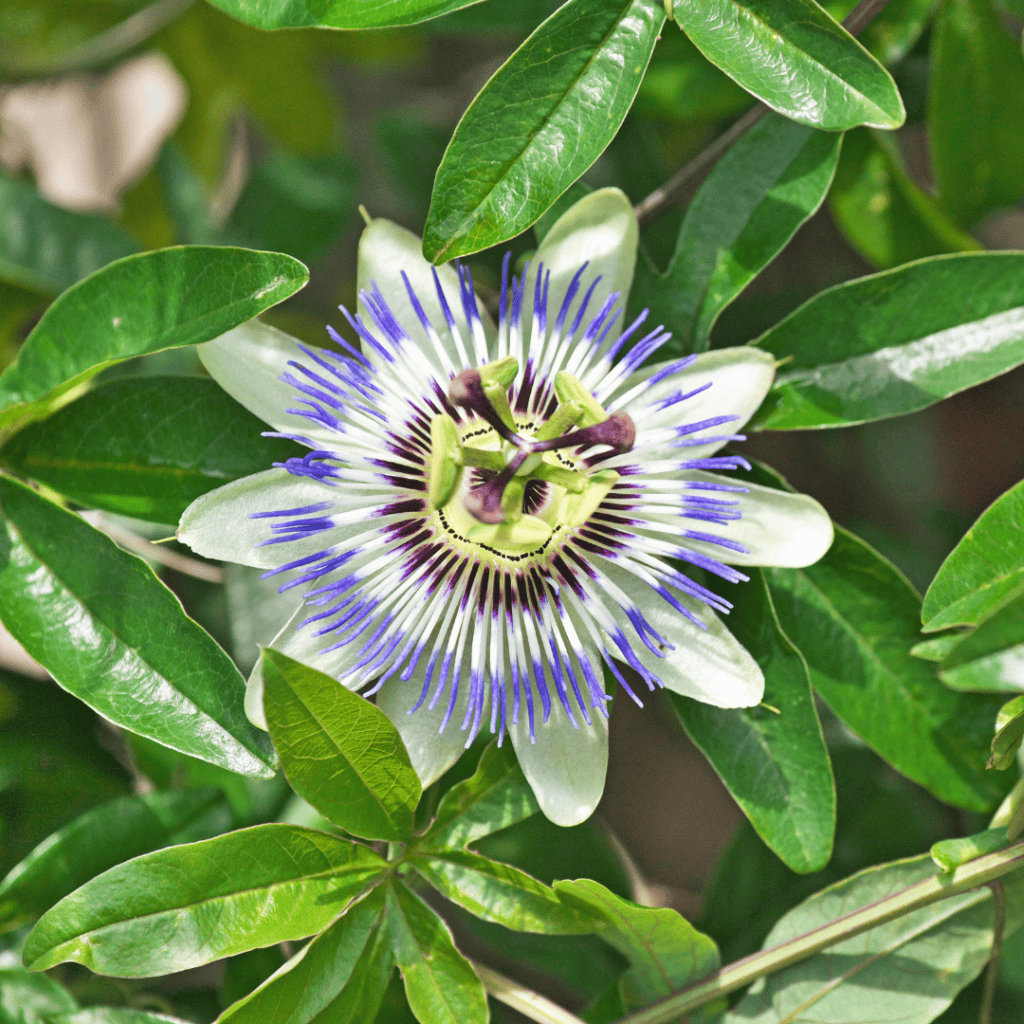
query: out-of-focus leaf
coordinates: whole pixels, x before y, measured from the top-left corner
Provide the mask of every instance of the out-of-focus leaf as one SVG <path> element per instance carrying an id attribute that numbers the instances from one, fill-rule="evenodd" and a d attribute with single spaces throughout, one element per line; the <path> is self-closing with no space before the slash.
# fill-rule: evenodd
<path id="1" fill-rule="evenodd" d="M 512 825 L 536 813 L 540 807 L 520 768 L 510 745 L 499 747 L 494 742 L 485 749 L 474 775 L 451 788 L 441 800 L 434 822 L 417 847 L 439 851 L 459 848 Z"/>
<path id="2" fill-rule="evenodd" d="M 182 970 L 261 946 L 304 938 L 323 929 L 387 867 L 384 861 L 369 848 L 329 834 L 282 824 L 269 824 L 234 832 L 198 843 L 161 850 L 112 868 L 75 891 L 44 915 L 25 941 L 24 960 L 31 970 L 44 970 L 63 961 L 79 962 L 96 973 L 127 977 L 150 977 Z"/>
<path id="3" fill-rule="evenodd" d="M 291 1024 L 310 1024 L 314 1021 L 336 1024 L 362 1024 L 373 1021 L 394 966 L 386 929 L 381 928 L 384 901 L 382 889 L 377 889 L 318 936 L 254 991 L 225 1010 L 216 1024 L 268 1024 L 279 1021 Z"/>
<path id="4" fill-rule="evenodd" d="M 218 241 L 218 231 L 213 221 L 209 195 L 204 181 L 181 146 L 172 139 L 161 148 L 155 168 L 156 177 L 159 182 L 167 212 L 177 232 L 177 241 L 189 244 L 212 244 Z"/>
<path id="5" fill-rule="evenodd" d="M 911 657 L 908 651 L 918 636 L 919 598 L 900 571 L 864 542 L 837 526 L 833 547 L 818 563 L 803 569 L 767 568 L 766 576 L 782 628 L 807 661 L 813 686 L 837 716 L 890 764 L 946 802 L 971 809 L 987 810 L 1001 797 L 1002 787 L 984 767 L 998 700 L 954 693 L 942 685 L 927 662 Z M 761 467 L 750 478 L 767 486 L 781 486 L 780 478 Z"/>
<path id="6" fill-rule="evenodd" d="M 135 1009 L 103 1006 L 96 1006 L 69 1013 L 46 1017 L 45 1024 L 189 1024 L 185 1020 L 164 1014 Z"/>
<path id="7" fill-rule="evenodd" d="M 803 222 L 817 210 L 827 193 L 837 163 L 842 135 L 818 132 L 771 113 L 734 143 L 708 176 L 687 209 L 668 271 L 660 277 L 653 274 L 640 262 L 634 288 L 637 304 L 651 308 L 653 323 L 663 322 L 673 333 L 675 350 L 687 353 L 706 349 L 711 328 L 723 310 L 783 248 Z"/>
<path id="8" fill-rule="evenodd" d="M 179 601 L 140 559 L 118 548 L 109 538 L 78 517 L 8 478 L 0 478 L 0 512 L 3 516 L 0 538 L 0 619 L 25 648 L 64 687 L 113 722 L 173 748 L 234 771 L 266 778 L 273 774 L 276 759 L 267 736 L 250 723 L 243 712 L 244 681 L 221 647 L 184 612 Z"/>
<path id="9" fill-rule="evenodd" d="M 429 205 L 435 173 L 442 160 L 449 138 L 448 129 L 425 119 L 414 110 L 401 109 L 384 113 L 376 123 L 375 131 L 388 171 L 406 202 L 410 216 L 415 217 L 417 226 Z"/>
<path id="10" fill-rule="evenodd" d="M 408 1001 L 418 1020 L 432 1024 L 486 1024 L 489 1018 L 486 993 L 470 964 L 455 947 L 447 927 L 438 915 L 400 881 L 390 881 L 387 886 L 387 929 L 391 936 L 393 952 L 401 972 Z"/>
<path id="11" fill-rule="evenodd" d="M 903 59 L 920 37 L 931 20 L 940 0 L 895 0 L 885 6 L 858 35 L 858 41 L 887 68 Z M 841 22 L 857 6 L 857 0 L 829 0 L 820 4 L 835 20 Z"/>
<path id="12" fill-rule="evenodd" d="M 721 709 L 672 694 L 671 699 L 690 737 L 703 752 L 766 843 L 793 870 L 803 873 L 820 870 L 831 856 L 836 817 L 836 794 L 828 753 L 814 705 L 806 662 L 780 628 L 762 570 L 753 570 L 753 579 L 736 592 L 728 628 L 758 660 L 766 679 L 763 705 L 755 708 Z"/>
<path id="13" fill-rule="evenodd" d="M 222 1006 L 226 1007 L 246 997 L 283 966 L 287 959 L 281 945 L 250 950 L 227 959 L 218 989 L 219 1000 Z"/>
<path id="14" fill-rule="evenodd" d="M 9 282 L 48 294 L 57 294 L 107 264 L 138 251 L 139 245 L 111 220 L 103 216 L 78 213 L 56 207 L 45 201 L 32 185 L 0 173 L 0 277 Z"/>
<path id="15" fill-rule="evenodd" d="M 128 257 L 111 264 L 65 291 L 48 309 L 26 340 L 15 363 L 0 375 L 0 403 L 9 406 L 0 416 L 0 429 L 44 414 L 48 405 L 106 367 L 129 358 L 179 346 L 203 343 L 250 319 L 301 289 L 309 277 L 304 265 L 286 255 L 238 249 L 195 246 L 177 247 Z"/>
<path id="16" fill-rule="evenodd" d="M 620 990 L 627 1008 L 642 1006 L 661 998 L 715 971 L 720 965 L 718 949 L 712 940 L 698 931 L 676 911 L 669 908 L 641 907 L 617 896 L 592 879 L 556 882 L 555 890 L 568 905 L 575 906 L 602 924 L 599 934 L 630 961 L 630 969 L 619 979 Z"/>
<path id="17" fill-rule="evenodd" d="M 412 832 L 414 811 L 422 790 L 398 732 L 380 709 L 333 678 L 268 647 L 263 654 L 264 699 L 267 720 L 286 775 L 296 792 L 336 824 L 357 835 L 372 839 L 407 840 Z"/>
<path id="18" fill-rule="evenodd" d="M 1000 710 L 996 719 L 996 733 L 991 744 L 992 756 L 989 762 L 989 767 L 1000 770 L 1004 770 L 1014 763 L 1024 735 L 1024 696 L 1018 696 L 1007 702 Z"/>
<path id="19" fill-rule="evenodd" d="M 215 382 L 203 378 L 153 377 L 114 380 L 97 388 L 42 422 L 31 424 L 3 448 L 0 459 L 22 476 L 38 480 L 79 504 L 168 525 L 176 525 L 185 509 L 199 496 L 223 484 L 258 472 L 299 453 L 295 442 L 260 436 L 266 425 L 227 395 Z"/>
<path id="20" fill-rule="evenodd" d="M 0 882 L 0 929 L 18 927 L 36 918 L 76 888 L 107 869 L 133 857 L 167 846 L 207 837 L 222 830 L 228 823 L 224 798 L 218 791 L 208 788 L 166 793 L 156 793 L 121 798 L 94 809 L 50 836 Z"/>
<path id="21" fill-rule="evenodd" d="M 1013 486 L 984 511 L 945 560 L 925 594 L 922 609 L 923 631 L 931 632 L 957 625 L 977 625 L 1024 583 L 1024 481 Z"/>
<path id="22" fill-rule="evenodd" d="M 493 921 L 513 930 L 549 934 L 586 934 L 594 930 L 593 923 L 588 917 L 563 904 L 550 888 L 515 867 L 492 860 L 466 850 L 450 850 L 445 852 L 414 854 L 409 859 L 418 872 L 447 898 L 480 918 Z"/>
<path id="23" fill-rule="evenodd" d="M 870 1021 L 884 1024 L 928 1024 L 946 1008 L 960 989 L 978 973 L 989 957 L 992 940 L 991 892 L 983 887 L 902 916 L 824 950 L 758 982 L 723 1019 L 722 1024 L 780 1024 L 807 1011 L 817 1020 Z M 764 942 L 766 948 L 807 932 L 935 875 L 935 867 L 929 855 L 912 860 L 870 868 L 811 897 L 780 920 Z"/>
<path id="24" fill-rule="evenodd" d="M 263 0 L 212 0 L 216 5 L 229 14 L 260 29 L 270 29 L 318 26 L 342 29 L 362 29 L 415 24 L 464 8 L 481 0 L 374 0 L 353 4 L 347 0 L 327 0 L 316 5 L 315 10 L 304 0 L 284 0 L 270 4 Z"/>
<path id="25" fill-rule="evenodd" d="M 1018 692 L 1024 689 L 1024 585 L 1014 592 L 972 631 L 958 640 L 942 658 L 939 668 L 940 678 L 955 690 Z"/>
<path id="26" fill-rule="evenodd" d="M 34 975 L 19 969 L 0 970 L 0 1023 L 5 1024 L 37 1024 L 43 1019 L 43 1015 L 63 1013 L 77 1009 L 77 1002 L 66 989 L 55 981 L 45 976 Z"/>
<path id="27" fill-rule="evenodd" d="M 1012 369 L 1024 361 L 1024 255 L 1013 253 L 966 253 L 932 258 L 832 287 L 815 296 L 755 341 L 785 363 L 752 425 L 759 429 L 799 429 L 850 425 L 913 412 Z"/>
<path id="28" fill-rule="evenodd" d="M 937 254 L 981 249 L 981 244 L 953 224 L 934 198 L 911 181 L 896 150 L 883 137 L 863 128 L 847 133 L 839 166 L 829 197 L 832 213 L 848 241 L 867 259 L 877 267 L 883 269 Z"/>
<path id="29" fill-rule="evenodd" d="M 617 132 L 635 96 L 665 17 L 664 5 L 656 0 L 570 0 L 544 22 L 491 78 L 460 120 L 437 174 L 424 233 L 424 255 L 438 263 L 506 241 L 529 227 L 597 158 Z"/>
<path id="30" fill-rule="evenodd" d="M 673 0 L 674 19 L 706 57 L 752 94 L 782 115 L 812 127 L 838 132 L 861 124 L 890 129 L 901 126 L 906 115 L 895 84 L 879 62 L 812 0 Z"/>
<path id="31" fill-rule="evenodd" d="M 990 0 L 943 0 L 934 30 L 930 54 L 930 92 L 928 102 L 928 125 L 932 167 L 942 204 L 959 224 L 969 226 L 988 211 L 1016 203 L 1024 193 L 1024 60 L 1019 47 L 1000 22 Z"/>
<path id="32" fill-rule="evenodd" d="M 354 209 L 356 170 L 352 162 L 344 156 L 303 157 L 284 150 L 277 150 L 257 163 L 223 230 L 222 242 L 253 249 L 284 252 L 308 263 L 323 253 L 344 228 Z"/>

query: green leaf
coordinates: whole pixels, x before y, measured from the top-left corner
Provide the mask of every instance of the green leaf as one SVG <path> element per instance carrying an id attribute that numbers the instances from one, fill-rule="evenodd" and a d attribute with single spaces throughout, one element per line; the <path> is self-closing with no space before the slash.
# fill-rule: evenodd
<path id="1" fill-rule="evenodd" d="M 77 1003 L 68 991 L 55 981 L 45 976 L 33 975 L 21 970 L 0 970 L 0 1024 L 39 1024 L 44 1014 L 58 1014 L 77 1009 Z"/>
<path id="2" fill-rule="evenodd" d="M 95 1006 L 70 1013 L 46 1017 L 46 1024 L 189 1024 L 179 1018 L 141 1010 L 103 1006 Z"/>
<path id="3" fill-rule="evenodd" d="M 374 1020 L 395 964 L 386 930 L 380 927 L 384 904 L 383 889 L 378 888 L 318 936 L 254 991 L 225 1010 L 216 1024 L 271 1024 L 277 1022 L 292 1024 L 327 1024 L 363 1024 Z"/>
<path id="4" fill-rule="evenodd" d="M 641 907 L 617 896 L 592 879 L 555 882 L 555 891 L 567 904 L 577 907 L 603 925 L 598 934 L 630 961 L 630 967 L 620 980 L 620 990 L 628 1008 L 646 1005 L 712 973 L 720 966 L 718 949 L 712 940 L 698 931 L 676 911 L 669 908 Z"/>
<path id="5" fill-rule="evenodd" d="M 816 565 L 803 569 L 768 569 L 767 575 L 782 627 L 807 660 L 813 686 L 842 721 L 894 767 L 948 803 L 976 810 L 987 810 L 1001 795 L 1000 785 L 983 768 L 997 704 L 991 700 L 955 693 L 942 686 L 928 663 L 910 656 L 909 649 L 916 638 L 919 601 L 911 586 L 893 565 L 859 539 L 837 526 L 834 546 Z"/>
<path id="6" fill-rule="evenodd" d="M 179 601 L 142 560 L 118 548 L 113 541 L 81 519 L 12 480 L 0 477 L 0 620 L 34 658 L 50 672 L 58 683 L 111 721 L 182 752 L 242 774 L 270 777 L 277 762 L 267 736 L 246 719 L 243 707 L 245 682 L 228 657 L 209 635 L 185 614 Z"/>
<path id="7" fill-rule="evenodd" d="M 913 412 L 1005 372 L 1024 362 L 1024 255 L 1013 253 L 967 253 L 936 257 L 832 287 L 815 296 L 756 340 L 757 345 L 787 361 L 752 425 L 759 429 L 797 429 L 851 425 Z"/>
<path id="8" fill-rule="evenodd" d="M 663 322 L 673 331 L 675 348 L 685 353 L 706 350 L 710 332 L 721 312 L 787 244 L 801 224 L 818 209 L 827 192 L 838 160 L 842 136 L 818 132 L 770 113 L 734 143 L 708 176 L 687 209 L 670 266 L 664 276 L 652 276 L 640 261 L 634 287 L 636 304 L 651 307 L 653 323 Z"/>
<path id="9" fill-rule="evenodd" d="M 932 845 L 930 855 L 940 870 L 947 873 L 981 856 L 1004 848 L 1009 844 L 1007 829 L 1003 827 L 995 827 L 972 836 L 942 840 Z"/>
<path id="10" fill-rule="evenodd" d="M 24 960 L 31 970 L 45 970 L 61 962 L 76 961 L 96 973 L 125 977 L 149 977 L 179 971 L 258 947 L 305 938 L 324 929 L 386 869 L 386 863 L 369 848 L 336 836 L 290 825 L 268 824 L 234 832 L 198 843 L 161 850 L 122 864 L 89 881 L 44 915 L 25 941 Z"/>
<path id="11" fill-rule="evenodd" d="M 917 186 L 908 175 L 898 151 L 884 135 L 863 128 L 846 134 L 838 170 L 829 197 L 831 210 L 846 239 L 870 262 L 882 269 L 938 254 L 982 249 L 980 243 L 956 227 L 931 195 Z"/>
<path id="12" fill-rule="evenodd" d="M 991 745 L 992 755 L 989 761 L 988 767 L 1003 771 L 1015 762 L 1017 753 L 1024 738 L 1024 695 L 1009 700 L 1000 710 L 996 719 L 996 732 Z"/>
<path id="13" fill-rule="evenodd" d="M 993 209 L 1015 204 L 1024 192 L 1024 61 L 1018 44 L 1005 29 L 989 0 L 943 0 L 933 33 L 930 55 L 930 88 L 928 100 L 928 123 L 931 163 L 942 204 L 959 224 L 968 226 Z"/>
<path id="14" fill-rule="evenodd" d="M 486 1024 L 489 1018 L 486 993 L 470 964 L 455 947 L 447 927 L 438 915 L 402 883 L 390 880 L 387 887 L 387 927 L 391 937 L 394 955 L 399 967 L 410 1007 L 421 1024 Z"/>
<path id="15" fill-rule="evenodd" d="M 48 294 L 57 294 L 108 263 L 137 252 L 140 246 L 108 217 L 78 213 L 59 208 L 43 200 L 34 186 L 0 173 L 0 277 L 7 281 Z"/>
<path id="16" fill-rule="evenodd" d="M 354 834 L 370 839 L 407 840 L 412 834 L 414 812 L 422 790 L 398 731 L 378 707 L 342 686 L 337 680 L 268 647 L 263 653 L 264 699 L 267 720 L 286 775 L 295 791 L 329 819 Z"/>
<path id="17" fill-rule="evenodd" d="M 669 695 L 692 741 L 700 748 L 766 843 L 792 870 L 802 873 L 820 870 L 830 859 L 836 819 L 836 796 L 830 761 L 815 707 L 806 662 L 780 628 L 762 570 L 753 569 L 751 581 L 737 588 L 728 622 L 731 633 L 754 655 L 766 677 L 763 705 L 755 708 L 721 709 L 673 694 Z"/>
<path id="18" fill-rule="evenodd" d="M 997 498 L 981 515 L 942 564 L 925 595 L 922 608 L 923 631 L 931 632 L 957 625 L 977 625 L 1024 582 L 1024 480 Z"/>
<path id="19" fill-rule="evenodd" d="M 511 930 L 549 934 L 586 934 L 593 931 L 593 924 L 586 915 L 581 915 L 561 902 L 552 889 L 511 865 L 501 863 L 466 850 L 450 850 L 442 853 L 414 853 L 408 858 L 418 872 L 448 899 L 482 919 L 493 921 Z"/>
<path id="20" fill-rule="evenodd" d="M 906 116 L 896 85 L 882 66 L 848 33 L 811 0 L 673 0 L 674 19 L 706 57 L 743 87 L 776 111 L 800 123 L 831 131 L 841 131 L 861 124 L 888 129 L 900 127 Z"/>
<path id="21" fill-rule="evenodd" d="M 175 526 L 188 505 L 201 495 L 225 483 L 259 472 L 298 453 L 298 445 L 282 439 L 260 437 L 266 425 L 227 395 L 215 382 L 204 378 L 148 377 L 114 380 L 91 391 L 42 422 L 31 424 L 12 439 L 0 453 L 3 462 L 21 475 L 39 481 L 81 505 Z"/>
<path id="22" fill-rule="evenodd" d="M 908 54 L 932 19 L 939 0 L 894 0 L 884 7 L 858 35 L 860 43 L 887 67 L 896 64 Z M 821 4 L 836 21 L 840 21 L 855 9 L 858 0 L 831 0 Z"/>
<path id="23" fill-rule="evenodd" d="M 356 170 L 352 162 L 345 156 L 302 157 L 285 150 L 276 150 L 256 164 L 223 232 L 223 243 L 254 249 L 285 252 L 307 263 L 320 256 L 345 227 L 354 209 Z"/>
<path id="24" fill-rule="evenodd" d="M 261 29 L 293 28 L 307 26 L 319 26 L 342 29 L 363 29 L 416 24 L 480 2 L 480 0 L 375 0 L 354 4 L 347 0 L 327 0 L 312 6 L 305 0 L 213 0 L 215 5 L 233 17 Z"/>
<path id="25" fill-rule="evenodd" d="M 0 404 L 11 406 L 0 415 L 0 431 L 28 418 L 39 418 L 55 400 L 106 367 L 132 357 L 211 340 L 300 290 L 309 276 L 301 263 L 285 255 L 236 249 L 197 246 L 172 248 L 128 257 L 111 264 L 68 289 L 54 301 L 27 338 L 16 361 L 0 377 Z"/>
<path id="26" fill-rule="evenodd" d="M 927 1024 L 940 1014 L 987 962 L 992 942 L 991 892 L 983 887 L 907 914 L 830 947 L 758 982 L 723 1020 L 721 1024 L 776 1024 L 799 1017 L 816 1020 L 869 1021 L 885 1024 Z M 809 898 L 781 919 L 765 941 L 764 949 L 826 924 L 935 875 L 935 867 L 929 855 L 911 860 L 870 868 Z"/>
<path id="27" fill-rule="evenodd" d="M 224 798 L 216 789 L 197 789 L 176 792 L 147 794 L 120 798 L 95 808 L 53 834 L 34 850 L 0 882 L 0 928 L 18 927 L 35 919 L 69 893 L 100 873 L 126 860 L 159 848 L 215 834 L 228 824 Z"/>
<path id="28" fill-rule="evenodd" d="M 520 768 L 510 744 L 500 747 L 494 742 L 485 749 L 474 775 L 452 787 L 441 800 L 434 822 L 417 847 L 435 851 L 456 849 L 517 823 L 538 812 L 539 805 Z"/>
<path id="29" fill-rule="evenodd" d="M 570 0 L 537 28 L 490 79 L 467 110 L 456 129 L 436 177 L 424 235 L 424 255 L 436 264 L 509 240 L 533 224 L 597 158 L 613 138 L 633 101 L 666 15 L 662 0 Z"/>
<path id="30" fill-rule="evenodd" d="M 1009 692 L 1015 693 L 1024 688 L 1024 586 L 1020 586 L 975 629 L 959 639 L 944 656 L 939 667 L 940 678 L 950 686 L 958 690 Z"/>

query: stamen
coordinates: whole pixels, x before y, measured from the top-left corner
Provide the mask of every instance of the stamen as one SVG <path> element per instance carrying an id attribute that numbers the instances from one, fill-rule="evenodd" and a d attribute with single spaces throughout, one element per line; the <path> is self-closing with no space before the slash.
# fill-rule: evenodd
<path id="1" fill-rule="evenodd" d="M 427 495 L 428 501 L 432 508 L 439 508 L 448 502 L 457 487 L 463 466 L 462 451 L 457 428 L 455 422 L 447 414 L 441 414 L 434 417 L 431 423 L 431 448 Z"/>
<path id="2" fill-rule="evenodd" d="M 626 412 L 617 412 L 600 423 L 564 434 L 559 437 L 537 443 L 533 447 L 534 452 L 548 451 L 570 447 L 588 448 L 600 444 L 607 445 L 617 454 L 622 454 L 631 450 L 635 442 L 636 428 L 632 419 Z"/>
<path id="3" fill-rule="evenodd" d="M 519 451 L 500 473 L 488 481 L 470 490 L 463 501 L 465 510 L 481 522 L 488 524 L 500 524 L 509 520 L 508 512 L 502 500 L 516 473 L 525 461 L 528 455 L 526 451 Z"/>
<path id="4" fill-rule="evenodd" d="M 510 356 L 479 368 L 471 368 L 460 372 L 450 381 L 448 392 L 449 401 L 456 407 L 465 408 L 477 415 L 495 429 L 499 436 L 511 443 L 518 444 L 521 440 L 513 429 L 507 391 L 518 372 L 518 361 Z"/>

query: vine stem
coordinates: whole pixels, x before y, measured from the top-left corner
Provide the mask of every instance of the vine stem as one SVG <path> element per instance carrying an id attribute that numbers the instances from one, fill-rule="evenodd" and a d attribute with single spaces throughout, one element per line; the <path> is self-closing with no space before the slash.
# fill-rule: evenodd
<path id="1" fill-rule="evenodd" d="M 691 184 L 703 177 L 734 143 L 739 138 L 762 118 L 771 109 L 761 101 L 751 108 L 725 132 L 680 169 L 661 186 L 643 199 L 634 209 L 641 227 L 648 225 L 668 208 L 678 202 Z M 892 0 L 861 0 L 841 24 L 854 36 L 858 35 Z"/>
<path id="2" fill-rule="evenodd" d="M 1000 878 L 987 883 L 993 894 L 993 936 L 992 951 L 988 965 L 981 1009 L 979 1015 L 979 1024 L 991 1024 L 994 999 L 999 972 L 1000 959 L 1006 920 L 1006 903 L 1005 888 Z"/>

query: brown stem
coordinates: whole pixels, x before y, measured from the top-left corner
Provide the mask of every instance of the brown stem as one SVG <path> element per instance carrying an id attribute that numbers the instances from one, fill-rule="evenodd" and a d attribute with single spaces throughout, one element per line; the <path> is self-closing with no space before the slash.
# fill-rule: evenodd
<path id="1" fill-rule="evenodd" d="M 755 125 L 770 109 L 763 103 L 759 102 L 745 113 L 723 134 L 681 168 L 660 187 L 643 199 L 634 209 L 641 227 L 646 226 L 672 206 L 679 202 L 692 185 L 703 178 L 738 138 Z M 856 37 L 892 0 L 861 0 L 841 24 Z"/>
<path id="2" fill-rule="evenodd" d="M 994 999 L 999 972 L 1000 958 L 1006 919 L 1006 902 L 1004 886 L 1000 878 L 987 883 L 993 895 L 993 912 L 994 918 L 992 951 L 987 968 L 984 992 L 979 1018 L 979 1024 L 991 1024 Z"/>

